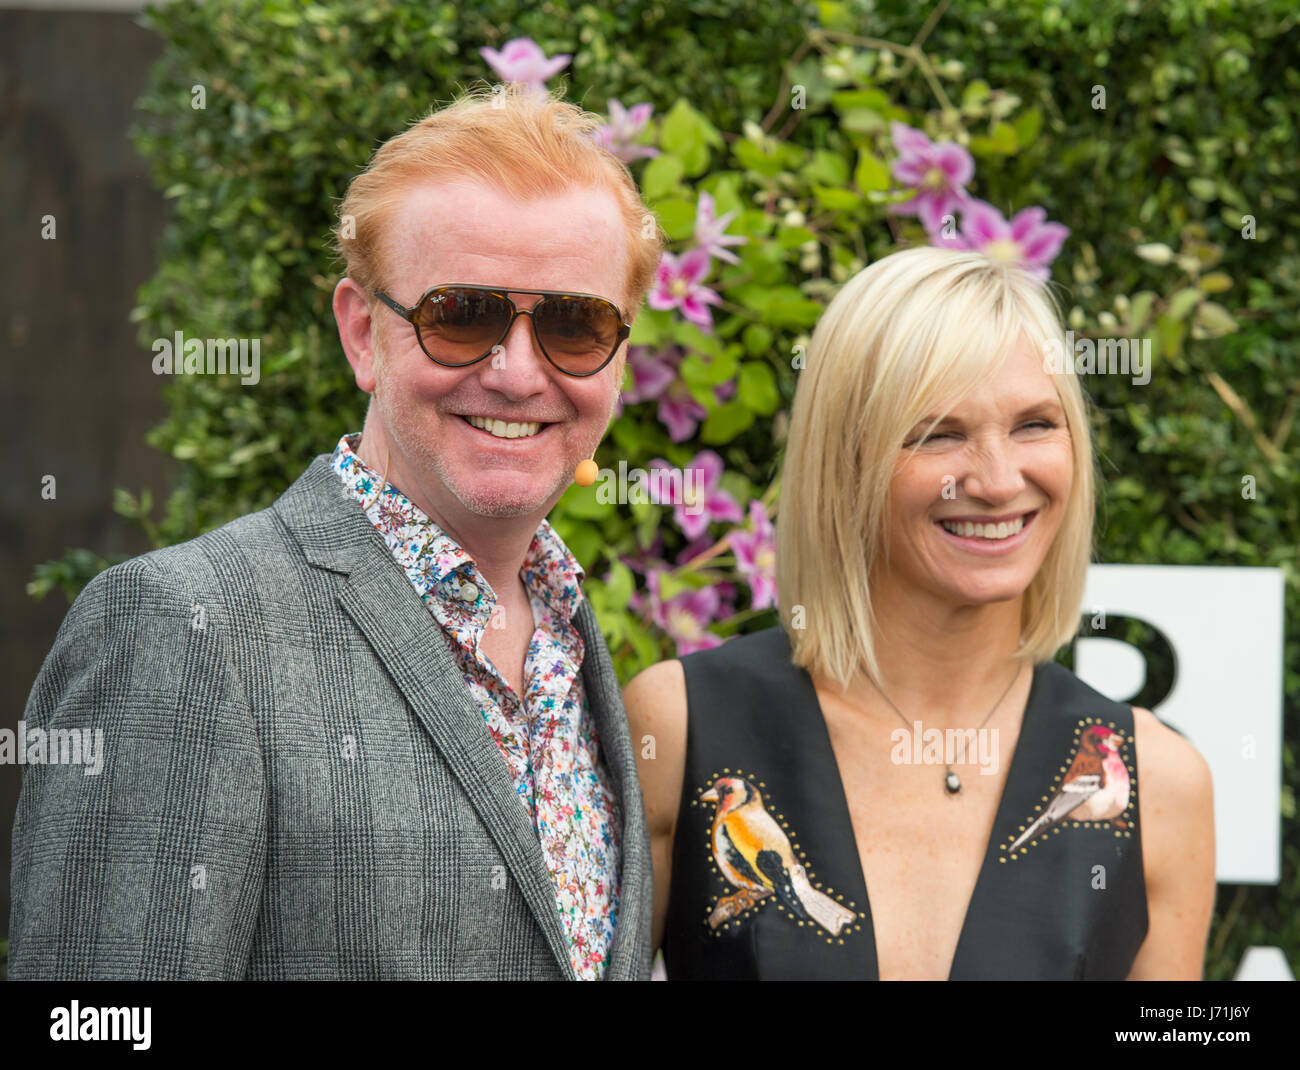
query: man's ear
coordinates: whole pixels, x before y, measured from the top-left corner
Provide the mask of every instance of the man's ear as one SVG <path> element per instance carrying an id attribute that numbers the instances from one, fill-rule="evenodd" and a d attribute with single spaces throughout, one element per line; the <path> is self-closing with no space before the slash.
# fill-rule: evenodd
<path id="1" fill-rule="evenodd" d="M 373 393 L 376 385 L 377 339 L 371 339 L 376 327 L 365 292 L 352 278 L 344 277 L 338 283 L 333 293 L 332 304 L 342 346 L 353 370 L 357 387 L 365 393 Z"/>

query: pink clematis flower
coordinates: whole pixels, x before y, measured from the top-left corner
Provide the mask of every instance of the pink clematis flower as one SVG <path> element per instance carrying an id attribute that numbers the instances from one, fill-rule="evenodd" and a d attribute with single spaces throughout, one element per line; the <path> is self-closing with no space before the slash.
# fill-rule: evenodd
<path id="1" fill-rule="evenodd" d="M 656 351 L 648 346 L 631 346 L 628 351 L 628 364 L 633 380 L 632 385 L 621 392 L 620 403 L 635 404 L 659 398 L 677 377 L 677 370 L 682 358 L 680 350 L 673 348 Z"/>
<path id="2" fill-rule="evenodd" d="M 674 521 L 689 541 L 704 533 L 711 522 L 718 521 L 738 523 L 743 519 L 743 514 L 737 502 L 718 484 L 725 466 L 717 452 L 706 450 L 697 454 L 686 466 L 682 474 L 692 473 L 690 480 L 682 479 L 656 478 L 651 480 L 651 495 L 656 504 L 674 506 Z M 648 465 L 652 471 L 672 472 L 671 468 L 663 458 L 656 458 Z"/>
<path id="3" fill-rule="evenodd" d="M 634 404 L 658 400 L 656 418 L 667 429 L 672 442 L 682 442 L 692 437 L 709 411 L 691 395 L 688 385 L 679 377 L 678 369 L 683 358 L 682 350 L 674 347 L 656 352 L 646 345 L 629 349 L 628 365 L 633 377 L 632 385 L 622 391 L 616 404 L 612 420 L 622 416 L 624 404 Z M 728 381 L 714 386 L 714 395 L 719 402 L 725 401 L 736 392 L 735 381 Z"/>
<path id="4" fill-rule="evenodd" d="M 480 54 L 503 81 L 528 84 L 539 94 L 545 92 L 545 82 L 569 64 L 572 54 L 563 54 L 548 58 L 540 46 L 530 38 L 516 38 L 506 43 L 500 51 L 487 47 L 480 48 Z"/>
<path id="5" fill-rule="evenodd" d="M 735 553 L 738 570 L 747 577 L 753 597 L 752 606 L 755 610 L 769 608 L 777 605 L 777 590 L 775 572 L 775 529 L 762 503 L 756 499 L 750 502 L 749 516 L 753 532 L 736 529 L 731 533 L 729 543 Z"/>
<path id="6" fill-rule="evenodd" d="M 1064 224 L 1046 221 L 1046 210 L 1037 206 L 1027 208 L 1018 213 L 1009 221 L 993 206 L 981 200 L 971 200 L 963 210 L 960 236 L 945 238 L 932 235 L 932 244 L 949 248 L 977 250 L 992 259 L 1013 264 L 1043 282 L 1050 277 L 1049 268 L 1070 232 Z"/>
<path id="7" fill-rule="evenodd" d="M 650 596 L 651 620 L 673 639 L 679 656 L 721 645 L 724 640 L 708 631 L 708 625 L 715 620 L 721 607 L 720 595 L 716 588 L 708 587 L 683 592 L 664 602 L 660 597 L 659 582 L 660 570 L 647 574 L 647 585 Z"/>
<path id="8" fill-rule="evenodd" d="M 703 249 L 712 257 L 734 264 L 740 264 L 739 258 L 726 247 L 746 244 L 749 239 L 743 236 L 725 234 L 726 227 L 736 215 L 736 211 L 729 212 L 720 218 L 716 218 L 716 205 L 713 197 L 707 193 L 701 192 L 699 196 L 694 233 L 695 244 Z"/>
<path id="9" fill-rule="evenodd" d="M 635 105 L 630 109 L 625 109 L 617 99 L 609 102 L 609 123 L 600 127 L 595 134 L 595 140 L 622 161 L 629 164 L 639 159 L 658 156 L 660 151 L 654 147 L 638 144 L 637 140 L 645 128 L 653 112 L 653 105 L 645 103 Z"/>
<path id="10" fill-rule="evenodd" d="M 706 533 L 688 543 L 678 554 L 676 558 L 676 564 L 680 566 L 699 556 L 716 544 L 716 540 Z"/>
<path id="11" fill-rule="evenodd" d="M 647 296 L 648 307 L 656 310 L 679 309 L 684 317 L 707 333 L 712 331 L 712 316 L 708 306 L 721 304 L 721 299 L 717 293 L 702 284 L 710 271 L 711 261 L 708 251 L 702 248 L 694 248 L 680 257 L 665 251 L 659 265 L 655 285 Z"/>
<path id="12" fill-rule="evenodd" d="M 708 415 L 707 409 L 695 400 L 685 382 L 677 379 L 659 401 L 656 415 L 661 424 L 668 430 L 670 440 L 676 443 L 686 441 L 694 435 L 699 425 Z"/>
<path id="13" fill-rule="evenodd" d="M 970 199 L 964 187 L 974 175 L 974 161 L 967 149 L 954 142 L 933 143 L 924 133 L 895 120 L 890 124 L 893 142 L 900 155 L 893 163 L 891 170 L 900 183 L 915 190 L 915 195 L 908 201 L 890 206 L 895 214 L 917 216 L 929 234 L 940 230 L 945 215 L 953 215 Z"/>

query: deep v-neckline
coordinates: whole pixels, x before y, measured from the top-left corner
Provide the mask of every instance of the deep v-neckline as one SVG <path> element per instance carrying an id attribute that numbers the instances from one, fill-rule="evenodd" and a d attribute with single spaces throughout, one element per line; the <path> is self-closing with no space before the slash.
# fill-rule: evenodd
<path id="1" fill-rule="evenodd" d="M 1003 824 L 1004 810 L 1019 768 L 1024 764 L 1019 758 L 1029 749 L 1025 745 L 1027 732 L 1038 728 L 1042 718 L 1031 718 L 1035 697 L 1041 683 L 1043 662 L 1034 667 L 1010 766 L 1001 790 L 978 873 L 967 903 L 946 980 L 952 980 L 966 942 L 972 907 L 979 898 L 999 842 L 998 830 Z M 838 797 L 836 804 L 849 831 L 856 861 L 850 868 L 856 870 L 863 903 L 862 927 L 870 939 L 872 960 L 872 979 L 880 980 L 878 945 L 869 891 L 853 826 L 852 813 L 849 807 L 842 774 L 830 735 L 829 726 L 814 682 L 806 670 L 801 668 L 800 672 L 811 692 L 822 730 L 822 740 L 836 774 Z"/>

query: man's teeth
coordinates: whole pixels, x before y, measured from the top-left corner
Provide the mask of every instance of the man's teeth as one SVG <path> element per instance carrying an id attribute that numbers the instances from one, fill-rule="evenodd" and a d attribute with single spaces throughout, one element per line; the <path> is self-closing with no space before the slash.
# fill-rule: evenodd
<path id="1" fill-rule="evenodd" d="M 486 431 L 496 437 L 501 438 L 511 438 L 530 437 L 539 433 L 543 425 L 538 422 L 508 422 L 477 416 L 465 416 L 466 421 L 476 428 Z"/>
<path id="2" fill-rule="evenodd" d="M 973 537 L 995 540 L 1005 539 L 1018 533 L 1023 529 L 1025 517 L 1021 516 L 1012 521 L 995 524 L 987 524 L 967 522 L 941 521 L 943 527 L 948 531 L 958 536 Z"/>

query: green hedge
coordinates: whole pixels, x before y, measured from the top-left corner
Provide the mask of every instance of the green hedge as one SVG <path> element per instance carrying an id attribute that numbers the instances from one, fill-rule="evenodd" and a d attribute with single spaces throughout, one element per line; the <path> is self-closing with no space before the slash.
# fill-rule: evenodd
<path id="1" fill-rule="evenodd" d="M 724 486 L 738 502 L 773 501 L 783 422 L 795 382 L 790 360 L 837 284 L 868 261 L 924 236 L 914 221 L 888 218 L 891 119 L 967 144 L 978 163 L 972 192 L 1007 212 L 1038 203 L 1073 232 L 1054 268 L 1054 283 L 1076 330 L 1154 337 L 1156 372 L 1143 388 L 1120 376 L 1098 377 L 1091 386 L 1105 475 L 1097 538 L 1102 561 L 1269 565 L 1287 577 L 1286 737 L 1297 734 L 1300 481 L 1292 423 L 1300 395 L 1296 162 L 1300 34 L 1290 1 L 1148 5 L 1110 0 L 1079 6 L 992 0 L 973 12 L 954 5 L 925 27 L 911 4 L 852 2 L 761 6 L 746 1 L 519 5 L 497 2 L 458 6 L 367 2 L 315 5 L 275 2 L 167 6 L 145 17 L 168 41 L 143 100 L 136 142 L 175 208 L 158 273 L 139 294 L 141 342 L 172 335 L 262 338 L 262 382 L 245 388 L 233 377 L 176 377 L 164 386 L 171 413 L 149 441 L 182 463 L 182 482 L 155 519 L 149 495 L 119 492 L 117 506 L 167 545 L 269 504 L 315 455 L 361 424 L 364 406 L 338 344 L 329 301 L 338 272 L 327 251 L 337 200 L 377 144 L 488 72 L 477 49 L 526 35 L 550 53 L 572 53 L 568 96 L 599 112 L 612 100 L 655 105 L 657 160 L 633 165 L 676 250 L 686 247 L 699 194 L 709 192 L 749 242 L 711 280 L 727 301 L 708 337 L 673 313 L 642 312 L 633 342 L 685 351 L 681 377 L 708 415 L 693 439 L 673 444 L 647 405 L 629 405 L 597 457 L 602 465 L 662 457 L 679 466 L 706 447 L 724 458 Z M 661 561 L 672 563 L 686 542 L 659 506 L 597 507 L 575 487 L 551 518 L 591 574 L 590 590 L 623 677 L 674 650 L 640 615 L 645 584 L 624 564 L 662 534 Z M 1206 976 L 1226 979 L 1248 944 L 1276 944 L 1300 962 L 1300 874 L 1295 817 L 1296 751 L 1285 746 L 1284 875 L 1280 888 L 1221 888 Z M 79 550 L 38 569 L 33 594 L 59 586 L 71 596 L 108 561 Z M 726 553 L 681 567 L 665 564 L 663 595 L 737 580 Z M 766 623 L 737 582 L 737 613 L 714 627 L 718 635 Z M 791 111 L 791 87 L 803 87 L 807 107 Z M 191 108 L 193 85 L 205 87 L 206 109 Z M 1255 477 L 1256 498 L 1241 497 L 1242 476 Z M 1243 216 L 1254 217 L 1255 238 L 1242 238 Z"/>

